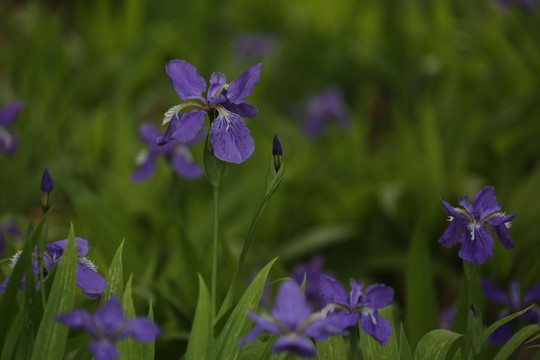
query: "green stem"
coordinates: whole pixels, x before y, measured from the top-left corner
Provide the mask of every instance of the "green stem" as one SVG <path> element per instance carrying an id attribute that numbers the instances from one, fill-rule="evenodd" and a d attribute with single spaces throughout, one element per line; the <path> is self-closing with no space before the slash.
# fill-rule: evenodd
<path id="1" fill-rule="evenodd" d="M 351 328 L 351 331 L 349 337 L 350 343 L 349 360 L 359 360 L 358 345 L 359 331 L 358 324 L 357 324 Z"/>
<path id="2" fill-rule="evenodd" d="M 215 319 L 217 298 L 217 283 L 218 249 L 219 225 L 219 196 L 220 186 L 213 186 L 214 219 L 213 245 L 212 254 L 212 266 L 211 289 L 212 313 L 212 319 Z"/>

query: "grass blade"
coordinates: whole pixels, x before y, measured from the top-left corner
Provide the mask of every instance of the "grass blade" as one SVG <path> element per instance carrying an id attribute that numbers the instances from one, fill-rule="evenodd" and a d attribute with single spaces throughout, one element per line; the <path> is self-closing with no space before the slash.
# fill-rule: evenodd
<path id="1" fill-rule="evenodd" d="M 122 302 L 124 285 L 123 278 L 123 273 L 122 256 L 123 250 L 124 240 L 122 240 L 111 262 L 106 279 L 107 285 L 105 290 L 101 297 L 101 304 L 105 303 L 112 295 L 116 296 L 120 302 Z"/>
<path id="2" fill-rule="evenodd" d="M 212 355 L 212 348 L 213 336 L 211 312 L 210 295 L 202 277 L 199 274 L 199 296 L 193 324 L 190 335 L 186 355 L 186 360 L 210 360 Z"/>

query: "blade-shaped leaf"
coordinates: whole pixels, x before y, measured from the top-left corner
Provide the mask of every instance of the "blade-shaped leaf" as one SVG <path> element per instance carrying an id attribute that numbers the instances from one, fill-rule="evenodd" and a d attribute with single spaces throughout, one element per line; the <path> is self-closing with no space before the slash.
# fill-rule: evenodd
<path id="1" fill-rule="evenodd" d="M 24 325 L 24 321 L 25 317 L 22 311 L 19 311 L 16 316 L 12 326 L 11 327 L 1 352 L 1 356 L 0 360 L 10 360 L 14 358 L 14 352 L 20 338 L 21 331 L 23 331 Z"/>
<path id="2" fill-rule="evenodd" d="M 199 295 L 194 319 L 189 339 L 186 355 L 186 360 L 210 360 L 212 355 L 213 332 L 212 323 L 210 297 L 208 290 L 201 276 L 199 274 Z"/>
<path id="3" fill-rule="evenodd" d="M 142 360 L 142 344 L 138 342 L 131 338 L 126 339 L 118 343 L 118 349 L 123 358 L 133 360 Z M 122 306 L 124 310 L 125 318 L 128 319 L 135 317 L 135 313 L 134 306 L 132 298 L 132 274 L 130 276 L 124 290 L 122 302 Z"/>
<path id="4" fill-rule="evenodd" d="M 150 342 L 143 344 L 143 359 L 146 360 L 154 360 L 155 350 L 155 340 L 150 341 Z M 150 300 L 149 308 L 148 319 L 153 321 L 154 320 L 152 303 Z"/>
<path id="5" fill-rule="evenodd" d="M 387 306 L 386 308 L 379 310 L 379 314 L 390 321 L 392 328 L 391 338 L 385 346 L 380 347 L 380 344 L 369 335 L 362 331 L 360 335 L 360 341 L 363 357 L 366 359 L 398 359 L 399 355 L 397 339 L 396 333 L 393 321 L 392 308 L 391 306 Z"/>
<path id="6" fill-rule="evenodd" d="M 417 345 L 414 358 L 416 360 L 437 360 L 452 359 L 456 351 L 461 344 L 464 338 L 464 335 L 442 329 L 437 329 L 429 332 L 421 338 Z"/>
<path id="7" fill-rule="evenodd" d="M 68 331 L 68 327 L 56 321 L 55 316 L 62 313 L 72 310 L 76 288 L 76 267 L 77 255 L 73 225 L 71 225 L 68 241 L 58 265 L 56 274 L 40 326 L 37 333 L 32 358 L 32 360 L 50 360 L 62 358 L 67 337 Z"/>
<path id="8" fill-rule="evenodd" d="M 517 348 L 522 344 L 531 336 L 538 332 L 540 328 L 538 324 L 532 324 L 534 325 L 529 325 L 522 328 L 513 335 L 505 344 L 499 351 L 494 358 L 494 360 L 503 360 L 508 359 Z"/>
<path id="9" fill-rule="evenodd" d="M 501 326 L 519 316 L 531 309 L 531 308 L 535 306 L 536 305 L 532 305 L 527 308 L 515 313 L 509 315 L 497 321 L 491 325 L 485 330 L 483 334 L 483 338 L 484 342 L 486 341 L 493 332 Z"/>
<path id="10" fill-rule="evenodd" d="M 264 267 L 255 278 L 240 299 L 238 303 L 232 312 L 220 335 L 216 340 L 213 353 L 215 359 L 220 359 L 225 358 L 233 360 L 238 358 L 242 349 L 238 346 L 238 341 L 246 334 L 253 324 L 252 320 L 246 315 L 247 311 L 255 311 L 258 307 L 266 281 L 269 272 L 272 266 L 277 259 L 276 257 Z"/>
<path id="11" fill-rule="evenodd" d="M 344 340 L 342 336 L 330 336 L 327 340 L 321 341 L 317 341 L 316 345 L 317 349 L 318 359 L 321 360 L 346 359 L 347 353 Z"/>
<path id="12" fill-rule="evenodd" d="M 122 240 L 111 262 L 106 279 L 107 285 L 105 290 L 101 297 L 101 304 L 105 303 L 113 294 L 117 297 L 120 302 L 122 302 L 124 285 L 123 280 L 123 275 L 122 254 L 123 250 L 124 240 Z"/>
<path id="13" fill-rule="evenodd" d="M 403 326 L 403 324 L 400 324 L 399 348 L 399 359 L 402 360 L 411 360 L 413 359 L 411 351 Z"/>

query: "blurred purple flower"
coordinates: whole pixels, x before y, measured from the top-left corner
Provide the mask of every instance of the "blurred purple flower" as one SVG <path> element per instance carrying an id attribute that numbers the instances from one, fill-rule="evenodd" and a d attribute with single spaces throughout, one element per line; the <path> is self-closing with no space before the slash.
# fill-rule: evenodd
<path id="1" fill-rule="evenodd" d="M 233 54 L 235 59 L 240 62 L 244 62 L 257 60 L 261 60 L 273 52 L 277 47 L 279 42 L 276 36 L 272 34 L 258 33 L 244 33 L 236 36 L 233 41 Z"/>
<path id="2" fill-rule="evenodd" d="M 106 282 L 104 278 L 96 272 L 96 267 L 91 260 L 85 257 L 89 250 L 89 243 L 84 239 L 76 236 L 77 260 L 76 283 L 82 291 L 85 297 L 95 299 L 100 297 L 106 286 Z M 44 280 L 48 275 L 52 271 L 54 267 L 60 260 L 68 240 L 66 239 L 49 243 L 45 246 L 46 250 L 43 255 L 43 264 Z M 32 256 L 33 273 L 36 277 L 39 273 L 39 266 L 37 256 L 37 249 L 34 249 Z M 10 277 L 9 275 L 0 286 L 0 293 L 4 293 Z M 12 267 L 16 264 L 22 252 L 18 251 L 14 256 L 11 262 Z M 24 288 L 24 278 L 20 286 L 21 292 Z"/>
<path id="3" fill-rule="evenodd" d="M 312 357 L 316 355 L 315 345 L 310 338 L 318 340 L 325 340 L 328 336 L 333 335 L 341 334 L 341 331 L 328 320 L 323 313 L 312 313 L 304 295 L 298 285 L 292 281 L 284 281 L 279 287 L 277 296 L 271 312 L 271 316 L 260 316 L 249 311 L 248 315 L 255 321 L 255 326 L 244 338 L 240 340 L 238 345 L 242 346 L 247 342 L 255 341 L 261 333 L 266 332 L 273 334 L 278 334 L 281 336 L 275 341 L 272 351 L 275 354 L 286 351 L 291 351 L 302 357 Z"/>
<path id="4" fill-rule="evenodd" d="M 501 9 L 504 10 L 508 10 L 512 4 L 518 7 L 523 11 L 531 11 L 535 9 L 535 8 L 538 4 L 538 0 L 513 0 L 515 1 L 509 0 L 495 0 L 496 5 Z"/>
<path id="5" fill-rule="evenodd" d="M 378 310 L 388 306 L 393 299 L 394 295 L 394 291 L 391 287 L 381 284 L 375 284 L 368 287 L 362 292 L 363 285 L 363 281 L 357 282 L 352 279 L 350 280 L 351 286 L 351 292 L 347 293 L 345 289 L 341 283 L 331 277 L 323 274 L 320 279 L 321 293 L 328 301 L 330 312 L 335 312 L 338 316 L 335 321 L 335 325 L 343 329 L 353 326 L 359 321 L 363 331 L 379 342 L 380 346 L 384 346 L 391 337 L 391 325 L 389 321 L 378 314 Z"/>
<path id="6" fill-rule="evenodd" d="M 452 330 L 453 326 L 453 325 L 457 311 L 457 307 L 456 306 L 452 306 L 441 311 L 439 318 L 439 320 L 440 328 L 448 330 Z"/>
<path id="7" fill-rule="evenodd" d="M 305 276 L 306 281 L 305 286 L 305 296 L 310 305 L 316 310 L 322 309 L 326 304 L 325 298 L 321 295 L 320 278 L 323 273 L 323 265 L 324 261 L 321 256 L 315 256 L 307 264 L 299 264 L 294 267 L 290 277 L 298 284 L 302 285 Z"/>
<path id="8" fill-rule="evenodd" d="M 166 112 L 163 124 L 171 122 L 163 138 L 159 140 L 160 145 L 164 144 L 175 139 L 180 142 L 185 142 L 191 139 L 203 128 L 205 113 L 217 115 L 210 125 L 210 140 L 215 156 L 221 160 L 232 163 L 241 163 L 250 157 L 254 150 L 254 142 L 249 131 L 241 117 L 251 118 L 258 114 L 258 109 L 244 100 L 246 97 L 252 94 L 254 87 L 260 79 L 261 64 L 254 65 L 244 72 L 228 85 L 224 73 L 212 72 L 206 98 L 201 95 L 207 88 L 206 81 L 199 74 L 196 68 L 185 60 L 172 60 L 167 63 L 166 70 L 174 89 L 182 100 L 196 99 L 201 102 L 190 101 L 173 107 Z M 180 111 L 187 107 L 195 108 L 184 113 Z"/>
<path id="9" fill-rule="evenodd" d="M 56 316 L 56 320 L 72 328 L 82 328 L 87 331 L 93 339 L 89 346 L 96 360 L 111 360 L 119 358 L 119 354 L 114 344 L 120 340 L 131 337 L 140 342 L 150 342 L 160 335 L 160 328 L 152 321 L 146 318 L 138 317 L 129 320 L 125 319 L 124 312 L 118 300 L 114 296 L 100 308 L 93 315 L 84 310 L 74 310 L 70 312 Z"/>
<path id="10" fill-rule="evenodd" d="M 486 226 L 491 225 L 501 244 L 508 250 L 514 247 L 508 229 L 510 226 L 510 221 L 514 219 L 516 214 L 507 216 L 501 211 L 502 205 L 498 204 L 494 192 L 494 188 L 490 186 L 486 186 L 474 196 L 472 207 L 467 200 L 468 197 L 460 198 L 459 203 L 462 207 L 453 207 L 446 202 L 441 198 L 444 211 L 448 214 L 450 223 L 438 242 L 445 247 L 450 248 L 460 244 L 459 257 L 465 260 L 477 264 L 482 264 L 487 261 L 492 254 L 494 243 L 492 236 Z"/>
<path id="11" fill-rule="evenodd" d="M 152 176 L 155 170 L 156 160 L 157 156 L 163 156 L 178 176 L 188 179 L 194 179 L 203 176 L 203 169 L 194 162 L 190 152 L 189 147 L 202 140 L 205 134 L 203 130 L 188 142 L 183 143 L 175 140 L 170 141 L 161 146 L 156 143 L 156 140 L 161 137 L 159 130 L 154 124 L 148 123 L 143 123 L 139 128 L 139 134 L 142 140 L 148 145 L 147 149 L 142 151 L 137 157 L 138 167 L 131 177 L 131 181 L 137 182 L 141 182 L 146 180 Z M 178 118 L 176 118 L 171 121 L 176 122 Z"/>
<path id="12" fill-rule="evenodd" d="M 336 87 L 329 87 L 323 91 L 308 98 L 300 105 L 302 114 L 304 121 L 303 127 L 306 134 L 311 137 L 315 137 L 322 134 L 328 122 L 336 122 L 340 127 L 344 128 L 348 126 L 350 122 L 343 97 L 342 91 Z"/>
<path id="13" fill-rule="evenodd" d="M 13 102 L 9 103 L 0 109 L 0 150 L 9 156 L 13 155 L 16 149 L 18 140 L 17 135 L 8 131 L 7 126 L 11 124 L 15 120 L 19 113 L 22 107 L 22 102 L 18 101 Z"/>
<path id="14" fill-rule="evenodd" d="M 526 292 L 522 299 L 519 287 L 519 282 L 515 281 L 510 283 L 508 295 L 485 278 L 481 278 L 481 283 L 483 291 L 486 297 L 492 301 L 505 305 L 504 309 L 499 313 L 499 318 L 502 318 L 513 313 L 520 311 L 540 300 L 540 283 L 538 283 Z M 489 337 L 490 342 L 496 345 L 502 345 L 509 340 L 513 333 L 513 326 L 518 318 L 525 319 L 532 323 L 537 323 L 540 319 L 540 309 L 536 306 L 526 312 L 495 330 Z"/>
<path id="15" fill-rule="evenodd" d="M 17 240 L 22 237 L 21 231 L 17 225 L 16 221 L 13 219 L 8 219 L 0 223 L 0 256 L 2 256 L 5 250 L 5 242 L 6 236 L 13 240 Z"/>

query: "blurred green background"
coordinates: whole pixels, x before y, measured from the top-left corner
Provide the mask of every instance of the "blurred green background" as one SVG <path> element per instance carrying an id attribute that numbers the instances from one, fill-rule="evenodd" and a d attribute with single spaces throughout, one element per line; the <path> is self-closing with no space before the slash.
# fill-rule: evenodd
<path id="1" fill-rule="evenodd" d="M 39 182 L 46 166 L 56 183 L 49 241 L 67 237 L 70 222 L 74 222 L 77 235 L 86 238 L 92 246 L 90 254 L 104 275 L 116 249 L 124 237 L 124 274 L 134 273 L 134 296 L 140 313 L 145 313 L 148 300 L 153 299 L 156 320 L 164 329 L 164 337 L 157 342 L 157 358 L 179 357 L 184 351 L 197 298 L 197 271 L 209 281 L 212 209 L 211 191 L 205 179 L 190 181 L 177 178 L 161 158 L 155 175 L 145 183 L 130 183 L 137 153 L 145 147 L 138 135 L 138 125 L 147 120 L 160 125 L 164 111 L 181 102 L 164 71 L 167 60 L 184 59 L 192 63 L 207 80 L 213 71 L 225 72 L 230 82 L 250 65 L 263 61 L 261 79 L 248 101 L 259 108 L 259 115 L 246 121 L 256 142 L 255 154 L 242 165 L 228 165 L 222 187 L 220 272 L 219 287 L 223 296 L 252 218 L 263 198 L 274 133 L 280 137 L 286 169 L 285 180 L 261 218 L 248 259 L 245 281 L 274 256 L 281 257 L 273 278 L 285 277 L 295 263 L 308 261 L 314 254 L 324 254 L 326 269 L 344 280 L 351 276 L 369 283 L 383 282 L 395 288 L 398 313 L 414 343 L 421 331 L 435 327 L 438 310 L 457 303 L 462 271 L 456 249 L 447 250 L 436 242 L 448 224 L 439 197 L 456 206 L 459 196 L 473 195 L 485 185 L 493 185 L 505 211 L 518 214 L 510 233 L 517 247 L 509 253 L 496 243 L 494 256 L 481 271 L 503 289 L 512 280 L 521 280 L 524 289 L 540 280 L 540 200 L 540 10 L 526 11 L 515 2 L 505 10 L 492 1 L 399 1 L 395 0 L 275 1 L 110 1 L 1 1 L 0 6 L 0 105 L 19 98 L 25 106 L 11 128 L 19 134 L 19 145 L 14 157 L 0 156 L 0 218 L 17 217 L 23 229 L 36 222 L 41 212 Z M 330 85 L 342 88 L 352 125 L 345 130 L 330 125 L 322 136 L 312 139 L 302 134 L 302 120 L 290 108 Z M 270 34 L 277 40 L 273 50 L 257 59 L 240 61 L 235 54 L 234 39 L 244 33 Z M 197 162 L 202 163 L 202 144 L 191 149 Z M 21 245 L 9 242 L 7 257 Z"/>

